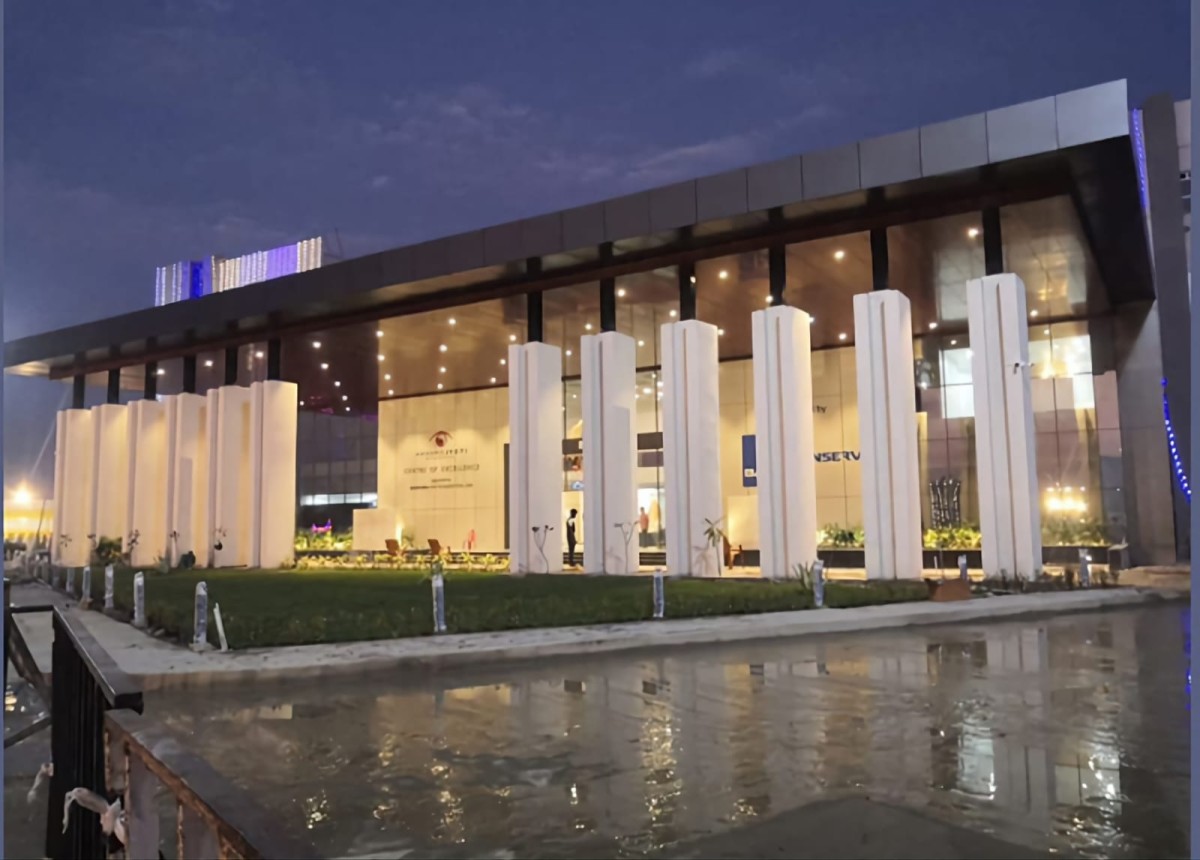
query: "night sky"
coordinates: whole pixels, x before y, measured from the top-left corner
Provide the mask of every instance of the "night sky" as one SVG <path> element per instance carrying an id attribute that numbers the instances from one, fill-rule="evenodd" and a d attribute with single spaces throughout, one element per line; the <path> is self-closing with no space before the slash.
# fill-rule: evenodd
<path id="1" fill-rule="evenodd" d="M 22 336 L 151 306 L 155 266 L 210 254 L 232 256 L 335 230 L 348 257 L 1125 77 L 1134 103 L 1157 91 L 1188 98 L 1188 4 L 1182 0 L 1013 0 L 1002 3 L 914 0 L 703 2 L 692 0 L 577 2 L 472 2 L 183 0 L 5 4 L 5 339 Z M 9 377 L 5 382 L 4 475 L 10 487 L 29 472 L 65 387 Z"/>

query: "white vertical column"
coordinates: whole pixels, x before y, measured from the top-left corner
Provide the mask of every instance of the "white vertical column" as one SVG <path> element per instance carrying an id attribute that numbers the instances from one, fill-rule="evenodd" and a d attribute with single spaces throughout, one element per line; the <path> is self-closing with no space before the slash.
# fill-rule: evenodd
<path id="1" fill-rule="evenodd" d="M 85 409 L 69 409 L 60 412 L 58 445 L 62 447 L 62 468 L 61 487 L 57 486 L 61 482 L 56 474 L 56 490 L 60 498 L 56 502 L 56 521 L 54 525 L 59 563 L 69 567 L 79 567 L 87 564 L 90 553 L 90 544 L 87 537 L 92 519 L 93 444 L 92 413 Z"/>
<path id="2" fill-rule="evenodd" d="M 252 521 L 256 526 L 256 532 L 252 537 L 251 565 L 268 568 L 278 567 L 294 558 L 296 513 L 296 463 L 298 420 L 298 388 L 294 383 L 276 380 L 269 380 L 253 384 L 253 427 L 251 475 L 256 491 Z"/>
<path id="3" fill-rule="evenodd" d="M 176 537 L 171 543 L 171 564 L 178 564 L 180 556 L 190 551 L 196 555 L 196 565 L 202 566 L 207 563 L 208 491 L 207 399 L 202 395 L 183 393 L 176 397 L 174 407 L 172 454 L 174 480 L 168 504 L 168 534 L 174 533 Z"/>
<path id="4" fill-rule="evenodd" d="M 639 547 L 637 534 L 635 399 L 636 387 L 634 338 L 615 332 L 583 336 L 581 340 L 582 379 L 583 457 L 585 476 L 583 495 L 584 545 L 584 567 L 587 572 L 621 574 L 636 573 L 639 565 Z"/>
<path id="5" fill-rule="evenodd" d="M 224 386 L 217 389 L 216 452 L 212 465 L 214 476 L 213 565 L 217 567 L 244 566 L 250 564 L 252 505 L 251 458 L 252 445 L 251 426 L 251 389 L 235 386 Z"/>
<path id="6" fill-rule="evenodd" d="M 983 566 L 986 574 L 1036 576 L 1042 569 L 1042 546 L 1029 371 L 1027 316 L 1024 284 L 1015 274 L 1003 274 L 967 281 L 967 291 L 977 451 Z"/>
<path id="7" fill-rule="evenodd" d="M 798 564 L 811 565 L 817 558 L 817 530 L 811 364 L 810 321 L 809 314 L 791 307 L 774 307 L 752 313 L 756 464 L 762 576 L 773 578 L 787 576 Z"/>
<path id="8" fill-rule="evenodd" d="M 539 342 L 509 346 L 509 446 L 510 566 L 513 572 L 528 573 L 561 572 L 563 563 L 564 525 L 562 507 L 563 462 L 562 455 L 563 420 L 562 357 L 560 348 Z"/>
<path id="9" fill-rule="evenodd" d="M 718 332 L 715 326 L 695 320 L 662 325 L 664 438 L 665 514 L 668 568 L 672 573 L 705 576 L 720 576 L 725 553 L 722 546 L 710 546 L 705 532 L 712 524 L 724 529 L 723 503 L 720 486 L 718 368 Z"/>
<path id="10" fill-rule="evenodd" d="M 205 393 L 204 436 L 203 448 L 206 453 L 206 466 L 201 474 L 205 485 L 204 494 L 204 529 L 198 536 L 197 562 L 199 566 L 209 567 L 215 565 L 215 537 L 217 505 L 217 476 L 220 470 L 218 466 L 217 445 L 219 434 L 220 399 L 219 388 L 212 388 Z"/>
<path id="11" fill-rule="evenodd" d="M 104 404 L 92 408 L 93 447 L 92 516 L 89 532 L 97 539 L 110 538 L 122 541 L 127 535 L 128 494 L 130 481 L 129 470 L 128 422 L 129 410 L 125 404 Z"/>
<path id="12" fill-rule="evenodd" d="M 919 578 L 922 574 L 922 542 L 911 312 L 909 300 L 896 290 L 883 290 L 854 296 L 856 373 L 860 434 L 866 569 L 868 578 Z"/>
<path id="13" fill-rule="evenodd" d="M 131 481 L 130 486 L 128 526 L 131 534 L 136 531 L 138 536 L 131 555 L 131 562 L 136 566 L 150 565 L 167 554 L 166 516 L 168 455 L 167 446 L 167 410 L 163 404 L 155 400 L 138 400 L 129 404 L 129 456 Z"/>
<path id="14" fill-rule="evenodd" d="M 56 414 L 54 458 L 54 477 L 53 496 L 51 508 L 51 538 L 50 543 L 52 563 L 62 564 L 61 553 L 64 548 L 58 536 L 64 533 L 62 527 L 68 516 L 65 492 L 66 481 L 67 439 L 66 410 L 60 410 Z"/>

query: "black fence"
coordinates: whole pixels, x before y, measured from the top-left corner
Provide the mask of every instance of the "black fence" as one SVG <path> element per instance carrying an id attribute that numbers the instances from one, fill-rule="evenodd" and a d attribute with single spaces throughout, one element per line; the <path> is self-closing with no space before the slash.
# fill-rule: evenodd
<path id="1" fill-rule="evenodd" d="M 120 670 L 85 628 L 75 609 L 55 608 L 52 615 L 53 633 L 51 697 L 51 744 L 53 773 L 50 779 L 46 839 L 46 856 L 59 860 L 107 857 L 109 852 L 108 838 L 103 834 L 95 813 L 73 804 L 64 832 L 62 813 L 66 793 L 81 786 L 108 800 L 106 768 L 105 717 L 109 710 L 124 709 L 142 713 L 143 696 L 140 684 Z"/>

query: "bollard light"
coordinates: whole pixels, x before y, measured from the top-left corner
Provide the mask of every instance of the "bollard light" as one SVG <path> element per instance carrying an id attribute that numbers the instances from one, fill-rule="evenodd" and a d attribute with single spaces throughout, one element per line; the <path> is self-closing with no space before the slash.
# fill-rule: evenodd
<path id="1" fill-rule="evenodd" d="M 71 597 L 75 596 L 75 568 L 71 567 L 67 569 L 66 576 L 66 591 Z"/>
<path id="2" fill-rule="evenodd" d="M 1079 549 L 1080 569 L 1080 584 L 1082 588 L 1090 588 L 1090 555 L 1087 550 Z"/>
<path id="3" fill-rule="evenodd" d="M 105 611 L 112 611 L 114 607 L 114 567 L 111 565 L 105 567 L 105 583 L 104 606 Z"/>
<path id="4" fill-rule="evenodd" d="M 823 608 L 824 604 L 825 583 L 824 578 L 824 561 L 818 560 L 813 563 L 812 572 L 814 599 L 814 604 L 816 608 Z"/>
<path id="5" fill-rule="evenodd" d="M 91 602 L 91 567 L 86 565 L 83 569 L 82 582 L 82 590 L 80 604 L 81 608 L 88 608 Z"/>
<path id="6" fill-rule="evenodd" d="M 206 582 L 201 581 L 196 584 L 195 590 L 192 649 L 196 651 L 206 650 L 209 646 L 207 638 L 208 598 Z"/>
<path id="7" fill-rule="evenodd" d="M 664 578 L 661 569 L 656 569 L 653 576 L 653 618 L 656 620 L 662 620 L 665 616 L 665 591 Z"/>
<path id="8" fill-rule="evenodd" d="M 442 574 L 433 574 L 432 581 L 433 615 L 434 621 L 434 632 L 437 634 L 446 633 L 445 612 L 444 579 Z"/>
<path id="9" fill-rule="evenodd" d="M 969 582 L 968 567 L 967 557 L 964 553 L 958 556 L 958 565 L 961 581 L 965 583 Z"/>
<path id="10" fill-rule="evenodd" d="M 137 572 L 134 577 L 134 619 L 133 624 L 136 628 L 143 629 L 147 626 L 145 607 L 145 576 L 144 572 Z"/>

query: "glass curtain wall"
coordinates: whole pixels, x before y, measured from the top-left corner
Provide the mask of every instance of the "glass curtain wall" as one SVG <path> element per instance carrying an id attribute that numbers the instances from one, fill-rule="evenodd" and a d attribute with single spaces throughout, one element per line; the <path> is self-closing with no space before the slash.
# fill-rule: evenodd
<path id="1" fill-rule="evenodd" d="M 636 424 L 638 444 L 637 467 L 637 491 L 639 514 L 638 541 L 641 549 L 648 552 L 665 551 L 665 526 L 669 500 L 665 498 L 662 450 L 662 433 L 661 326 L 679 319 L 679 289 L 677 268 L 671 266 L 618 277 L 615 281 L 618 331 L 635 339 L 636 353 Z"/>

